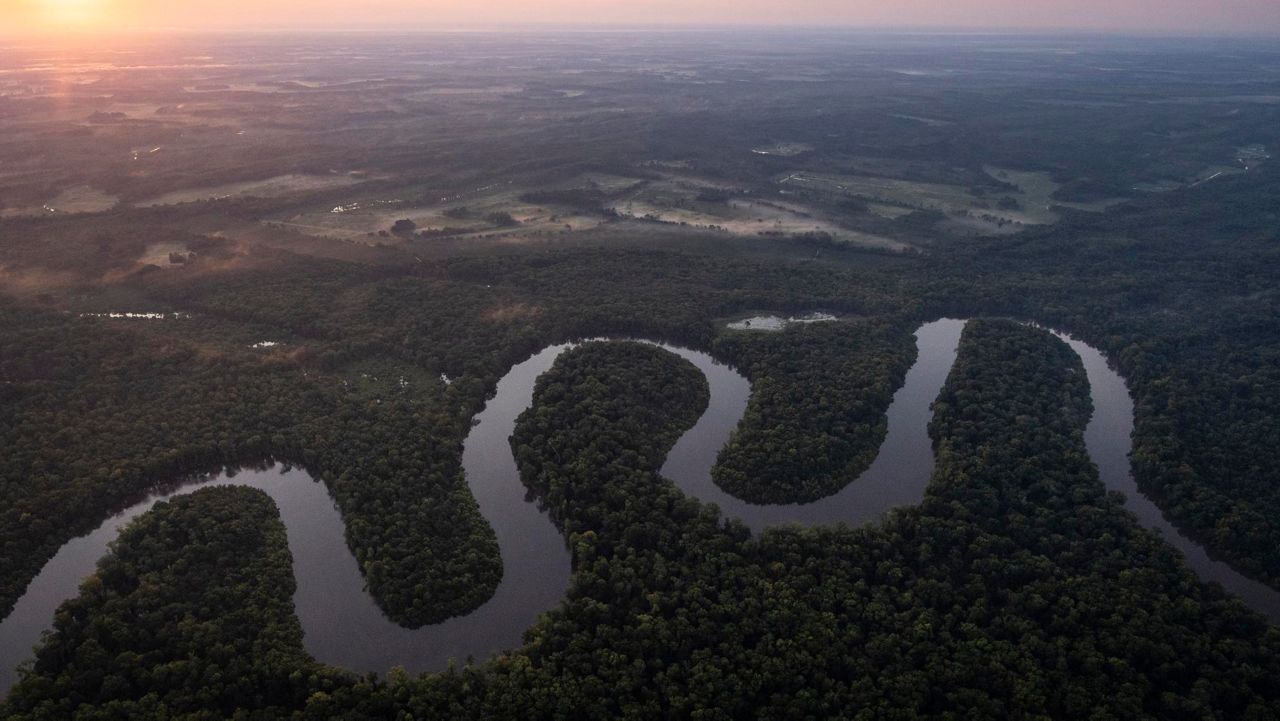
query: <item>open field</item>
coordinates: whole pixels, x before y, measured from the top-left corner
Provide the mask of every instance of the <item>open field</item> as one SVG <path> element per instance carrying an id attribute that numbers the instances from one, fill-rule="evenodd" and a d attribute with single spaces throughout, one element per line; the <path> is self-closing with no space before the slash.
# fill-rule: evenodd
<path id="1" fill-rule="evenodd" d="M 63 191 L 39 207 L 15 208 L 7 208 L 0 210 L 0 217 L 38 216 L 57 213 L 71 214 L 95 213 L 109 210 L 117 205 L 119 198 L 87 185 L 78 185 Z"/>
<path id="2" fill-rule="evenodd" d="M 149 207 L 242 197 L 273 198 L 352 186 L 363 182 L 362 178 L 351 175 L 334 174 L 323 176 L 290 174 L 264 179 L 204 187 L 191 188 L 173 191 L 138 203 L 138 207 Z"/>
<path id="3" fill-rule="evenodd" d="M 828 236 L 836 243 L 860 247 L 905 251 L 911 248 L 909 244 L 848 228 L 827 218 L 822 211 L 780 199 L 755 197 L 746 191 L 697 178 L 668 175 L 664 180 L 651 182 L 609 205 L 610 210 L 622 216 L 704 230 L 711 230 L 741 236 L 759 236 L 787 238 L 817 234 Z"/>
<path id="4" fill-rule="evenodd" d="M 1205 94 L 1188 71 L 1111 86 L 1095 82 L 1111 49 L 1055 58 L 1015 50 L 1039 71 L 1013 71 L 994 54 L 902 49 L 870 38 L 859 52 L 829 40 L 800 55 L 784 42 L 770 46 L 779 65 L 763 70 L 752 53 L 701 51 L 677 44 L 659 53 L 648 42 L 581 54 L 602 40 L 583 36 L 583 47 L 527 46 L 496 38 L 439 38 L 425 44 L 405 39 L 333 48 L 309 39 L 277 45 L 263 40 L 197 41 L 182 50 L 140 47 L 127 54 L 75 53 L 55 65 L 35 48 L 10 49 L 0 82 L 0 216 L 15 225 L 5 267 L 24 267 L 25 278 L 58 276 L 24 265 L 66 254 L 56 265 L 76 266 L 95 237 L 125 238 L 140 223 L 151 230 L 118 254 L 121 263 L 164 266 L 196 236 L 220 237 L 223 254 L 244 255 L 261 246 L 330 257 L 388 259 L 379 249 L 427 243 L 444 253 L 496 243 L 604 238 L 643 244 L 657 237 L 745 239 L 793 253 L 797 237 L 854 249 L 932 251 L 958 236 L 1006 236 L 1059 224 L 1069 212 L 1106 212 L 1157 190 L 1204 188 L 1266 164 L 1274 138 L 1274 106 L 1257 101 L 1275 94 L 1263 78 L 1225 93 Z M 75 229 L 40 225 L 69 219 L 73 213 L 93 213 L 101 227 Z M 1084 153 L 1079 148 L 1105 140 L 1105 150 Z M 992 105 L 993 98 L 1015 97 L 1017 103 Z M 1044 74 L 1062 83 L 1047 91 Z"/>
<path id="5" fill-rule="evenodd" d="M 1068 208 L 1084 212 L 1098 213 L 1125 202 L 1125 198 L 1110 198 L 1089 202 L 1059 201 L 1052 196 L 1063 186 L 1045 172 L 984 166 L 983 171 L 994 180 L 1015 187 L 1002 192 L 976 191 L 974 187 L 873 176 L 821 174 L 798 172 L 788 174 L 777 181 L 780 186 L 815 190 L 834 195 L 854 197 L 874 202 L 869 207 L 872 213 L 893 219 L 918 210 L 937 211 L 948 216 L 938 229 L 966 234 L 1003 235 L 1015 233 L 1029 226 L 1053 225 L 1061 220 L 1061 214 L 1054 208 Z"/>
<path id="6" fill-rule="evenodd" d="M 307 234 L 358 242 L 386 242 L 397 221 L 408 220 L 415 226 L 411 235 L 425 234 L 429 237 L 465 238 L 480 235 L 520 236 L 534 234 L 555 234 L 597 228 L 604 220 L 603 216 L 578 213 L 569 208 L 527 202 L 520 199 L 521 191 L 477 189 L 474 193 L 455 193 L 442 197 L 432 205 L 418 205 L 395 199 L 354 201 L 325 210 L 304 212 L 287 218 L 267 221 L 269 225 L 298 230 Z"/>

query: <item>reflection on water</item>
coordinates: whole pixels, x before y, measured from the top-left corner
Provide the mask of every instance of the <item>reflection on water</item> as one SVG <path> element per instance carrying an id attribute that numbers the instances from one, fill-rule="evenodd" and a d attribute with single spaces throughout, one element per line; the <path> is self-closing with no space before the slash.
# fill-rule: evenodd
<path id="1" fill-rule="evenodd" d="M 1102 480 L 1108 489 L 1121 492 L 1125 497 L 1124 507 L 1134 514 L 1143 526 L 1154 531 L 1183 554 L 1186 563 L 1202 580 L 1216 582 L 1251 608 L 1266 616 L 1273 624 L 1280 624 L 1280 593 L 1267 585 L 1244 576 L 1226 564 L 1212 558 L 1204 547 L 1184 535 L 1171 524 L 1152 500 L 1141 493 L 1131 473 L 1129 458 L 1134 421 L 1133 402 L 1123 378 L 1112 368 L 1100 351 L 1063 333 L 1054 332 L 1080 356 L 1090 383 L 1094 412 L 1084 434 L 1090 457 L 1097 466 Z"/>
<path id="2" fill-rule="evenodd" d="M 500 543 L 504 576 L 493 597 L 472 613 L 414 631 L 388 621 L 367 593 L 356 562 L 346 545 L 342 519 L 326 488 L 301 470 L 275 467 L 201 479 L 153 495 L 106 521 L 93 533 L 66 543 L 32 582 L 12 613 L 0 623 L 0 693 L 16 681 L 16 669 L 50 626 L 56 606 L 73 596 L 122 527 L 162 500 L 208 486 L 239 485 L 263 490 L 275 501 L 287 530 L 297 584 L 294 600 L 307 651 L 321 662 L 356 670 L 385 671 L 399 664 L 412 672 L 444 669 L 450 659 L 482 658 L 521 644 L 522 633 L 546 610 L 558 605 L 570 583 L 570 556 L 562 536 L 526 494 L 508 445 L 517 416 L 530 406 L 535 382 L 571 344 L 550 346 L 507 372 L 464 443 L 463 464 L 471 491 Z M 924 325 L 915 333 L 920 354 L 888 410 L 887 436 L 869 470 L 836 494 L 806 505 L 752 505 L 726 494 L 712 482 L 710 473 L 717 455 L 743 416 L 751 390 L 746 378 L 701 352 L 658 344 L 695 364 L 706 376 L 711 392 L 707 412 L 673 447 L 661 472 L 689 495 L 718 506 L 727 516 L 739 518 L 755 531 L 777 523 L 863 525 L 893 508 L 917 504 L 923 497 L 933 466 L 932 443 L 926 432 L 933 404 L 954 361 L 964 321 L 945 319 Z M 1280 594 L 1210 558 L 1202 547 L 1178 533 L 1149 499 L 1139 493 L 1128 469 L 1134 406 L 1124 382 L 1095 348 L 1058 333 L 1081 356 L 1090 382 L 1095 410 L 1085 433 L 1086 444 L 1107 488 L 1125 493 L 1127 508 L 1181 551 L 1202 579 L 1216 581 L 1273 621 L 1280 621 Z"/>
<path id="3" fill-rule="evenodd" d="M 717 505 L 728 516 L 740 519 L 756 532 L 768 526 L 789 523 L 809 525 L 847 524 L 858 525 L 877 518 L 890 509 L 919 503 L 933 467 L 932 445 L 927 430 L 932 402 L 938 395 L 954 361 L 964 321 L 942 320 L 922 326 L 916 333 L 919 355 L 887 412 L 887 434 L 871 467 L 837 493 L 808 504 L 776 505 L 753 505 L 726 493 L 712 481 L 710 472 L 718 452 L 743 415 L 749 395 L 749 382 L 735 371 L 698 352 L 681 349 L 671 349 L 697 366 L 706 376 L 711 388 L 711 406 L 693 429 L 683 436 L 668 456 L 662 472 L 688 494 Z"/>

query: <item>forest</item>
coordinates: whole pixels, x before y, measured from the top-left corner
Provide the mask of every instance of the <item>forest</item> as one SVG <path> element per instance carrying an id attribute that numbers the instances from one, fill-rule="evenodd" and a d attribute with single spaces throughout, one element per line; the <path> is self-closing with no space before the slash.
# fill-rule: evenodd
<path id="1" fill-rule="evenodd" d="M 722 454 L 714 472 L 714 482 L 733 495 L 753 503 L 792 503 L 813 501 L 835 493 L 870 466 L 887 431 L 884 415 L 912 360 L 913 344 L 901 327 L 866 323 L 851 331 L 842 324 L 801 325 L 787 333 L 751 339 L 748 332 L 718 336 L 713 352 L 742 370 L 753 383 L 747 414 Z"/>
<path id="2" fill-rule="evenodd" d="M 33 665 L 34 676 L 13 698 L 13 706 L 28 706 L 36 718 L 228 718 L 243 708 L 300 707 L 315 690 L 347 681 L 311 663 L 301 648 L 302 631 L 292 609 L 293 575 L 283 527 L 270 500 L 259 492 L 242 488 L 205 489 L 157 508 L 120 535 L 115 552 L 104 559 L 95 575 L 84 582 L 81 597 L 61 608 L 55 623 L 58 642 L 44 647 Z"/>
<path id="3" fill-rule="evenodd" d="M 684 361 L 653 347 L 621 343 L 591 344 L 566 354 L 538 384 L 534 406 L 521 418 L 513 443 L 523 477 L 565 533 L 574 555 L 573 586 L 567 601 L 528 632 L 526 647 L 485 664 L 418 678 L 367 679 L 316 668 L 298 657 L 296 631 L 276 611 L 203 628 L 209 647 L 272 638 L 273 663 L 224 666 L 216 656 L 199 655 L 190 662 L 208 672 L 216 665 L 229 688 L 258 689 L 257 701 L 223 712 L 245 718 L 403 717 L 954 718 L 956 708 L 983 718 L 1277 718 L 1280 632 L 1188 573 L 1173 553 L 1106 495 L 1084 450 L 1081 432 L 1090 405 L 1077 358 L 1053 336 L 1011 322 L 971 323 L 931 425 L 939 460 L 925 503 L 866 528 L 773 529 L 759 538 L 682 494 L 655 472 L 667 447 L 705 403 L 699 375 Z M 226 513 L 226 502 L 263 507 L 218 491 L 175 502 L 130 531 L 60 620 L 36 667 L 11 695 L 7 712 L 14 718 L 115 718 L 106 701 L 121 698 L 114 712 L 161 708 L 163 717 L 199 718 L 208 700 L 175 680 L 153 694 L 129 659 L 181 656 L 183 633 L 152 634 L 115 620 L 155 602 L 142 577 L 213 563 L 220 573 L 238 574 L 210 550 L 232 543 L 244 564 L 263 564 L 270 584 L 242 583 L 236 589 L 277 610 L 288 581 L 279 560 L 279 526 L 267 509 L 233 523 L 183 524 L 182 513 Z M 232 595 L 220 585 L 195 584 L 172 602 L 213 606 Z M 73 660 L 92 653 L 115 657 L 93 673 Z M 78 703 L 64 700 L 67 684 L 79 688 Z M 154 548 L 178 558 L 145 559 Z M 164 542 L 173 533 L 187 534 L 178 545 Z"/>
<path id="4" fill-rule="evenodd" d="M 1239 567 L 1275 585 L 1280 584 L 1280 493 L 1273 449 L 1280 446 L 1280 428 L 1271 417 L 1280 400 L 1280 297 L 1275 293 L 1280 217 L 1260 210 L 1267 195 L 1280 189 L 1280 169 L 1266 168 L 1249 184 L 1234 178 L 1196 193 L 1182 193 L 1115 210 L 1105 219 L 1081 219 L 1071 228 L 1030 233 L 1011 248 L 974 247 L 959 262 L 975 276 L 966 280 L 940 268 L 923 302 L 938 312 L 994 312 L 1051 323 L 1080 334 L 1109 355 L 1125 376 L 1136 403 L 1133 469 L 1141 488 L 1156 497 L 1172 520 Z"/>
<path id="5" fill-rule="evenodd" d="M 1270 390 L 1267 305 L 1234 303 L 1240 268 L 1266 275 L 1252 248 L 1216 248 L 1223 278 L 1195 283 L 1191 300 L 1165 298 L 1158 279 L 1205 275 L 1204 262 L 1172 259 L 1188 248 L 1170 248 L 1169 235 L 1157 234 L 1136 247 L 1151 259 L 1146 280 L 1125 269 L 1136 243 L 1099 232 L 1088 243 L 1099 260 L 1060 254 L 1051 233 L 1001 250 L 1003 268 L 962 275 L 924 258 L 874 270 L 834 263 L 783 265 L 762 260 L 661 250 L 539 249 L 460 256 L 423 269 L 370 269 L 341 262 L 293 258 L 287 275 L 267 271 L 198 276 L 180 284 L 153 277 L 134 282 L 133 293 L 195 317 L 119 330 L 119 323 L 34 310 L 17 300 L 4 303 L 3 365 L 6 489 L 15 502 L 5 518 L 5 583 L 10 604 L 44 557 L 73 532 L 93 526 L 100 506 L 114 506 L 174 476 L 272 456 L 302 464 L 328 483 L 348 521 L 348 537 L 379 605 L 409 625 L 465 612 L 482 602 L 500 574 L 496 548 L 461 487 L 456 455 L 468 421 L 506 367 L 547 343 L 570 338 L 637 333 L 704 347 L 742 367 L 757 388 L 770 386 L 821 408 L 827 395 L 817 379 L 856 400 L 863 420 L 843 470 L 809 467 L 798 473 L 782 459 L 725 452 L 718 468 L 752 468 L 752 474 L 769 474 L 775 499 L 797 498 L 833 482 L 846 482 L 878 441 L 879 417 L 911 356 L 910 328 L 920 319 L 951 313 L 993 313 L 1042 319 L 1071 329 L 1108 351 L 1129 378 L 1137 400 L 1135 469 L 1141 482 L 1151 486 L 1167 466 L 1154 460 L 1176 451 L 1182 482 L 1197 492 L 1167 507 L 1180 519 L 1211 515 L 1207 502 L 1230 490 L 1236 513 L 1266 519 L 1267 485 L 1218 489 L 1211 478 L 1262 479 L 1269 470 L 1265 401 Z M 983 617 L 982 623 L 1001 624 L 1013 658 L 1002 671 L 1009 684 L 986 694 L 1011 692 L 1043 659 L 1015 643 L 1054 606 L 1036 606 L 1060 597 L 1079 609 L 1054 611 L 1120 632 L 1137 621 L 1080 610 L 1117 594 L 1115 578 L 1123 577 L 1128 596 L 1150 614 L 1154 597 L 1168 598 L 1164 620 L 1144 619 L 1144 636 L 1192 644 L 1243 636 L 1259 656 L 1221 655 L 1219 663 L 1264 668 L 1272 633 L 1260 621 L 1199 585 L 1156 541 L 1139 532 L 1090 477 L 1083 495 L 1057 481 L 1036 486 L 1033 505 L 1020 485 L 1008 486 L 987 467 L 948 463 L 949 445 L 940 438 L 938 471 L 925 510 L 995 535 L 991 551 L 999 560 L 1021 548 L 1009 536 L 1060 564 L 1073 558 L 1078 567 L 1058 570 L 1029 555 L 1023 573 L 1049 573 L 1047 582 L 1006 617 Z M 530 699 L 513 690 L 477 692 L 512 682 L 526 690 L 580 675 L 601 660 L 575 666 L 521 666 L 524 652 L 515 650 L 507 658 L 441 676 L 368 680 L 329 670 L 323 678 L 345 679 L 304 705 L 280 700 L 279 714 L 368 712 L 373 718 L 411 702 L 429 709 L 468 708 L 473 715 L 505 693 L 521 705 Z M 808 568 L 807 553 L 870 554 L 897 562 L 862 578 L 863 594 L 887 593 L 886 579 L 914 578 L 932 550 L 902 558 L 898 536 L 826 530 L 770 533 L 802 548 L 777 557 Z M 1178 717 L 1151 696 L 1167 678 L 1200 679 L 1212 666 L 1193 665 L 1148 676 L 1159 658 L 1191 658 L 1183 646 L 1169 656 L 1125 636 L 1125 644 L 1106 653 L 1143 649 L 1152 657 L 1107 672 L 1107 679 L 1127 678 L 1125 689 L 1101 685 L 1147 715 Z M 777 335 L 723 331 L 714 319 L 761 307 L 791 310 L 819 307 L 873 320 L 793 329 Z M 849 423 L 848 418 L 818 414 L 780 415 L 759 394 L 742 433 L 768 428 L 785 443 L 799 443 L 817 423 Z M 1263 535 L 1207 535 L 1219 551 L 1238 554 L 1263 577 L 1274 573 L 1268 550 L 1259 546 L 1268 526 L 1256 523 Z M 1058 474 L 1084 463 L 1080 447 L 1051 435 L 1039 440 L 1067 444 L 1037 467 L 1039 472 Z M 227 341 L 265 332 L 291 339 L 291 348 L 259 357 Z M 724 702 L 724 688 L 745 689 L 740 678 L 713 664 L 697 672 L 727 679 L 711 696 L 690 696 L 686 709 Z M 1189 690 L 1178 703 L 1183 710 L 1208 708 L 1227 719 L 1250 708 L 1213 697 L 1191 698 Z M 1197 433 L 1241 452 L 1226 465 L 1220 456 L 1195 455 Z M 1065 688 L 1102 681 L 1065 680 L 1096 666 L 1068 657 L 1053 685 Z M 408 388 L 360 380 L 373 367 L 416 379 Z M 799 579 L 801 606 L 840 575 L 820 564 L 821 585 Z M 529 444 L 521 462 L 538 463 L 546 480 L 529 484 L 555 497 L 551 467 L 529 455 L 537 448 Z M 551 504 L 567 527 L 580 522 L 592 530 L 599 519 L 570 513 L 566 499 Z M 633 543 L 670 531 L 627 516 Z M 1102 556 L 1117 559 L 1110 580 L 1081 581 Z M 702 519 L 710 511 L 672 498 L 665 514 Z M 1044 350 L 1017 369 L 1027 374 L 1066 360 Z M 926 655 L 917 655 L 898 683 L 931 677 Z M 628 456 L 628 462 L 656 467 L 665 448 L 655 446 Z M 713 548 L 722 534 L 751 550 L 755 544 L 731 524 L 702 545 Z M 1256 415 L 1250 435 L 1225 437 L 1212 419 L 1229 417 L 1239 432 L 1250 427 L 1250 412 Z M 649 568 L 617 572 L 630 579 L 619 588 L 647 588 Z M 1010 360 L 992 355 L 974 368 L 1002 377 Z M 943 500 L 948 467 L 970 482 L 951 489 L 962 497 Z M 1201 315 L 1157 313 L 1172 301 L 1206 308 Z M 885 649 L 898 645 L 906 626 L 886 626 L 880 639 Z M 890 705 L 924 709 L 920 685 Z M 1078 281 L 1099 263 L 1116 266 L 1086 289 Z M 1053 528 L 1086 522 L 1091 545 Z M 817 620 L 768 618 L 761 627 L 776 623 L 798 632 Z M 834 381 L 813 358 L 854 370 Z M 631 429 L 626 444 L 673 436 Z M 993 418 L 972 435 L 994 438 L 1001 421 Z M 1251 462 L 1259 475 L 1228 475 L 1224 469 Z M 969 594 L 990 591 L 996 582 L 975 576 Z M 1094 691 L 1080 691 L 1080 699 L 1117 708 Z M 743 613 L 736 603 L 713 623 L 728 623 Z M 989 405 L 978 395 L 963 404 L 964 414 Z M 86 479 L 80 487 L 52 483 L 65 474 Z M 1047 717 L 1069 717 L 1068 706 L 1045 706 Z M 624 390 L 607 384 L 599 398 L 627 397 Z M 1170 403 L 1194 387 L 1197 404 Z M 42 523 L 55 509 L 71 526 Z M 1057 381 L 1038 380 L 1036 389 L 1071 387 Z M 989 457 L 992 442 L 964 452 Z M 709 573 L 711 578 L 734 577 L 727 566 Z M 1231 333 L 1248 334 L 1250 345 L 1232 343 Z M 405 505 L 409 492 L 422 495 L 421 506 Z M 656 667 L 647 666 L 633 678 L 650 680 Z M 431 381 L 441 372 L 455 379 L 450 386 Z M 954 405 L 944 396 L 938 423 Z M 710 581 L 697 594 L 711 594 L 720 586 Z M 750 583 L 728 580 L 736 595 Z M 1010 601 L 1003 597 L 985 602 L 1003 609 Z M 983 267 L 983 251 L 974 250 L 973 265 Z M 706 604 L 695 594 L 676 603 Z M 984 567 L 997 580 L 1000 561 Z M 827 639 L 833 629 L 822 627 L 815 638 Z M 1209 415 L 1204 403 L 1226 404 Z M 963 424 L 947 432 L 967 438 Z M 640 611 L 621 603 L 618 615 Z M 1249 681 L 1250 693 L 1270 693 Z M 554 704 L 537 708 L 554 717 Z M 865 610 L 841 609 L 861 619 Z M 669 398 L 658 407 L 681 408 Z M 1083 410 L 1068 434 L 1078 432 Z M 1009 708 L 1029 706 L 1004 698 Z M 943 574 L 954 587 L 954 568 Z M 651 369 L 648 378 L 672 375 Z M 1048 432 L 1048 421 L 1030 426 Z M 1064 631 L 1054 625 L 1046 640 Z M 683 638 L 687 624 L 669 638 Z M 713 516 L 698 523 L 718 526 Z M 530 640 L 549 632 L 533 629 Z"/>
<path id="6" fill-rule="evenodd" d="M 423 447 L 416 441 L 424 429 L 460 443 L 464 423 L 441 413 L 418 393 L 376 403 L 330 379 L 313 378 L 288 362 L 263 363 L 133 334 L 103 333 L 100 321 L 10 310 L 4 312 L 0 372 L 18 390 L 4 409 L 5 452 L 0 484 L 9 500 L 0 526 L 4 548 L 0 602 L 7 609 L 48 555 L 72 535 L 95 527 L 104 508 L 122 507 L 127 500 L 189 474 L 274 456 L 304 464 L 325 479 L 348 520 L 347 535 L 375 596 L 393 617 L 419 626 L 468 610 L 488 596 L 501 573 L 492 533 L 467 494 L 460 493 L 457 460 L 448 446 Z"/>
<path id="7" fill-rule="evenodd" d="M 62 77 L 39 46 L 0 50 L 0 614 L 8 614 L 58 548 L 150 493 L 225 470 L 277 462 L 304 469 L 330 492 L 370 598 L 393 623 L 418 629 L 469 614 L 491 598 L 504 577 L 501 552 L 461 465 L 463 441 L 509 368 L 552 344 L 597 339 L 559 357 L 516 427 L 511 447 L 530 501 L 545 507 L 573 558 L 572 587 L 514 647 L 433 673 L 325 667 L 306 653 L 282 522 L 266 496 L 243 489 L 208 489 L 160 506 L 133 523 L 57 619 L 0 711 L 12 719 L 227 718 L 753 718 L 1274 719 L 1280 716 L 1280 631 L 1217 586 L 1201 582 L 1168 544 L 1142 528 L 1100 484 L 1081 437 L 1091 409 L 1078 358 L 1027 320 L 1067 332 L 1104 351 L 1135 400 L 1132 471 L 1143 493 L 1215 558 L 1280 592 L 1280 163 L 1280 77 L 1268 43 L 1133 38 L 841 37 L 821 33 L 783 38 L 708 36 L 439 37 L 225 38 L 120 53 L 64 49 L 76 72 Z M 660 339 L 708 353 L 751 381 L 747 413 L 711 471 L 720 488 L 756 504 L 818 500 L 856 482 L 886 437 L 886 410 L 917 356 L 912 331 L 940 317 L 972 318 L 929 427 L 937 461 L 923 502 L 864 527 L 772 528 L 760 534 L 681 493 L 658 472 L 671 445 L 702 413 L 709 390 L 692 365 L 634 338 Z M 743 317 L 821 312 L 836 320 L 770 332 L 729 327 Z"/>

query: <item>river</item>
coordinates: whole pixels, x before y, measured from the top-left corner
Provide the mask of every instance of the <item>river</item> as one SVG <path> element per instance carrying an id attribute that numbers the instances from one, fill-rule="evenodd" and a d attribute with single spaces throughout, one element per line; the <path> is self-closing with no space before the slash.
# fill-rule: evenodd
<path id="1" fill-rule="evenodd" d="M 397 665 L 413 672 L 443 670 L 450 660 L 484 659 L 498 651 L 520 647 L 523 632 L 563 598 L 570 584 L 571 560 L 564 540 L 520 480 L 508 441 L 518 416 L 531 404 L 535 382 L 571 344 L 552 345 L 507 372 L 465 441 L 462 461 L 470 489 L 500 543 L 504 574 L 494 596 L 472 613 L 413 631 L 388 620 L 368 594 L 356 562 L 346 544 L 342 518 L 326 487 L 300 469 L 279 466 L 200 478 L 153 495 L 106 520 L 96 531 L 66 543 L 38 574 L 7 618 L 0 622 L 0 693 L 5 693 L 17 679 L 16 669 L 51 625 L 56 606 L 73 596 L 123 527 L 161 501 L 208 486 L 239 485 L 263 490 L 275 501 L 286 528 L 297 584 L 294 600 L 307 651 L 320 662 L 355 670 L 384 672 Z M 661 472 L 690 496 L 718 505 L 725 515 L 740 519 L 756 532 L 778 523 L 864 525 L 894 508 L 915 505 L 923 498 L 933 467 L 932 444 L 927 432 L 932 407 L 954 362 L 965 320 L 943 319 L 923 325 L 916 333 L 919 355 L 887 412 L 887 434 L 871 467 L 841 491 L 809 504 L 751 505 L 724 492 L 710 480 L 716 457 L 743 416 L 750 394 L 750 383 L 733 369 L 698 351 L 656 343 L 691 362 L 705 375 L 711 392 L 707 410 L 671 449 Z M 1215 581 L 1276 623 L 1280 623 L 1280 592 L 1241 575 L 1176 530 L 1136 487 L 1128 462 L 1134 405 L 1124 382 L 1098 350 L 1065 334 L 1054 332 L 1081 357 L 1090 382 L 1094 411 L 1085 433 L 1086 445 L 1106 487 L 1124 493 L 1127 507 L 1143 525 L 1159 533 L 1184 555 L 1189 566 L 1204 580 Z"/>

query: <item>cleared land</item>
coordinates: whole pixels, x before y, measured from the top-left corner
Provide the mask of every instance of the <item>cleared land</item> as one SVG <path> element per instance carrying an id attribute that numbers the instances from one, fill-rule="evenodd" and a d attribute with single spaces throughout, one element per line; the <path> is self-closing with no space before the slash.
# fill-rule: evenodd
<path id="1" fill-rule="evenodd" d="M 138 207 L 150 207 L 242 197 L 274 198 L 351 186 L 364 182 L 364 178 L 344 174 L 321 175 L 288 174 L 265 179 L 191 188 L 173 191 L 138 203 Z"/>
<path id="2" fill-rule="evenodd" d="M 904 251 L 912 247 L 907 243 L 847 228 L 815 209 L 778 199 L 756 197 L 745 191 L 694 178 L 671 176 L 664 180 L 648 183 L 636 191 L 610 204 L 609 208 L 620 216 L 707 230 L 719 231 L 740 236 L 788 237 L 826 235 L 834 242 L 853 246 Z"/>
<path id="3" fill-rule="evenodd" d="M 116 206 L 119 199 L 115 196 L 87 185 L 77 185 L 63 191 L 39 207 L 23 207 L 0 210 L 0 217 L 25 217 L 46 215 L 59 213 L 78 214 L 103 212 Z"/>

